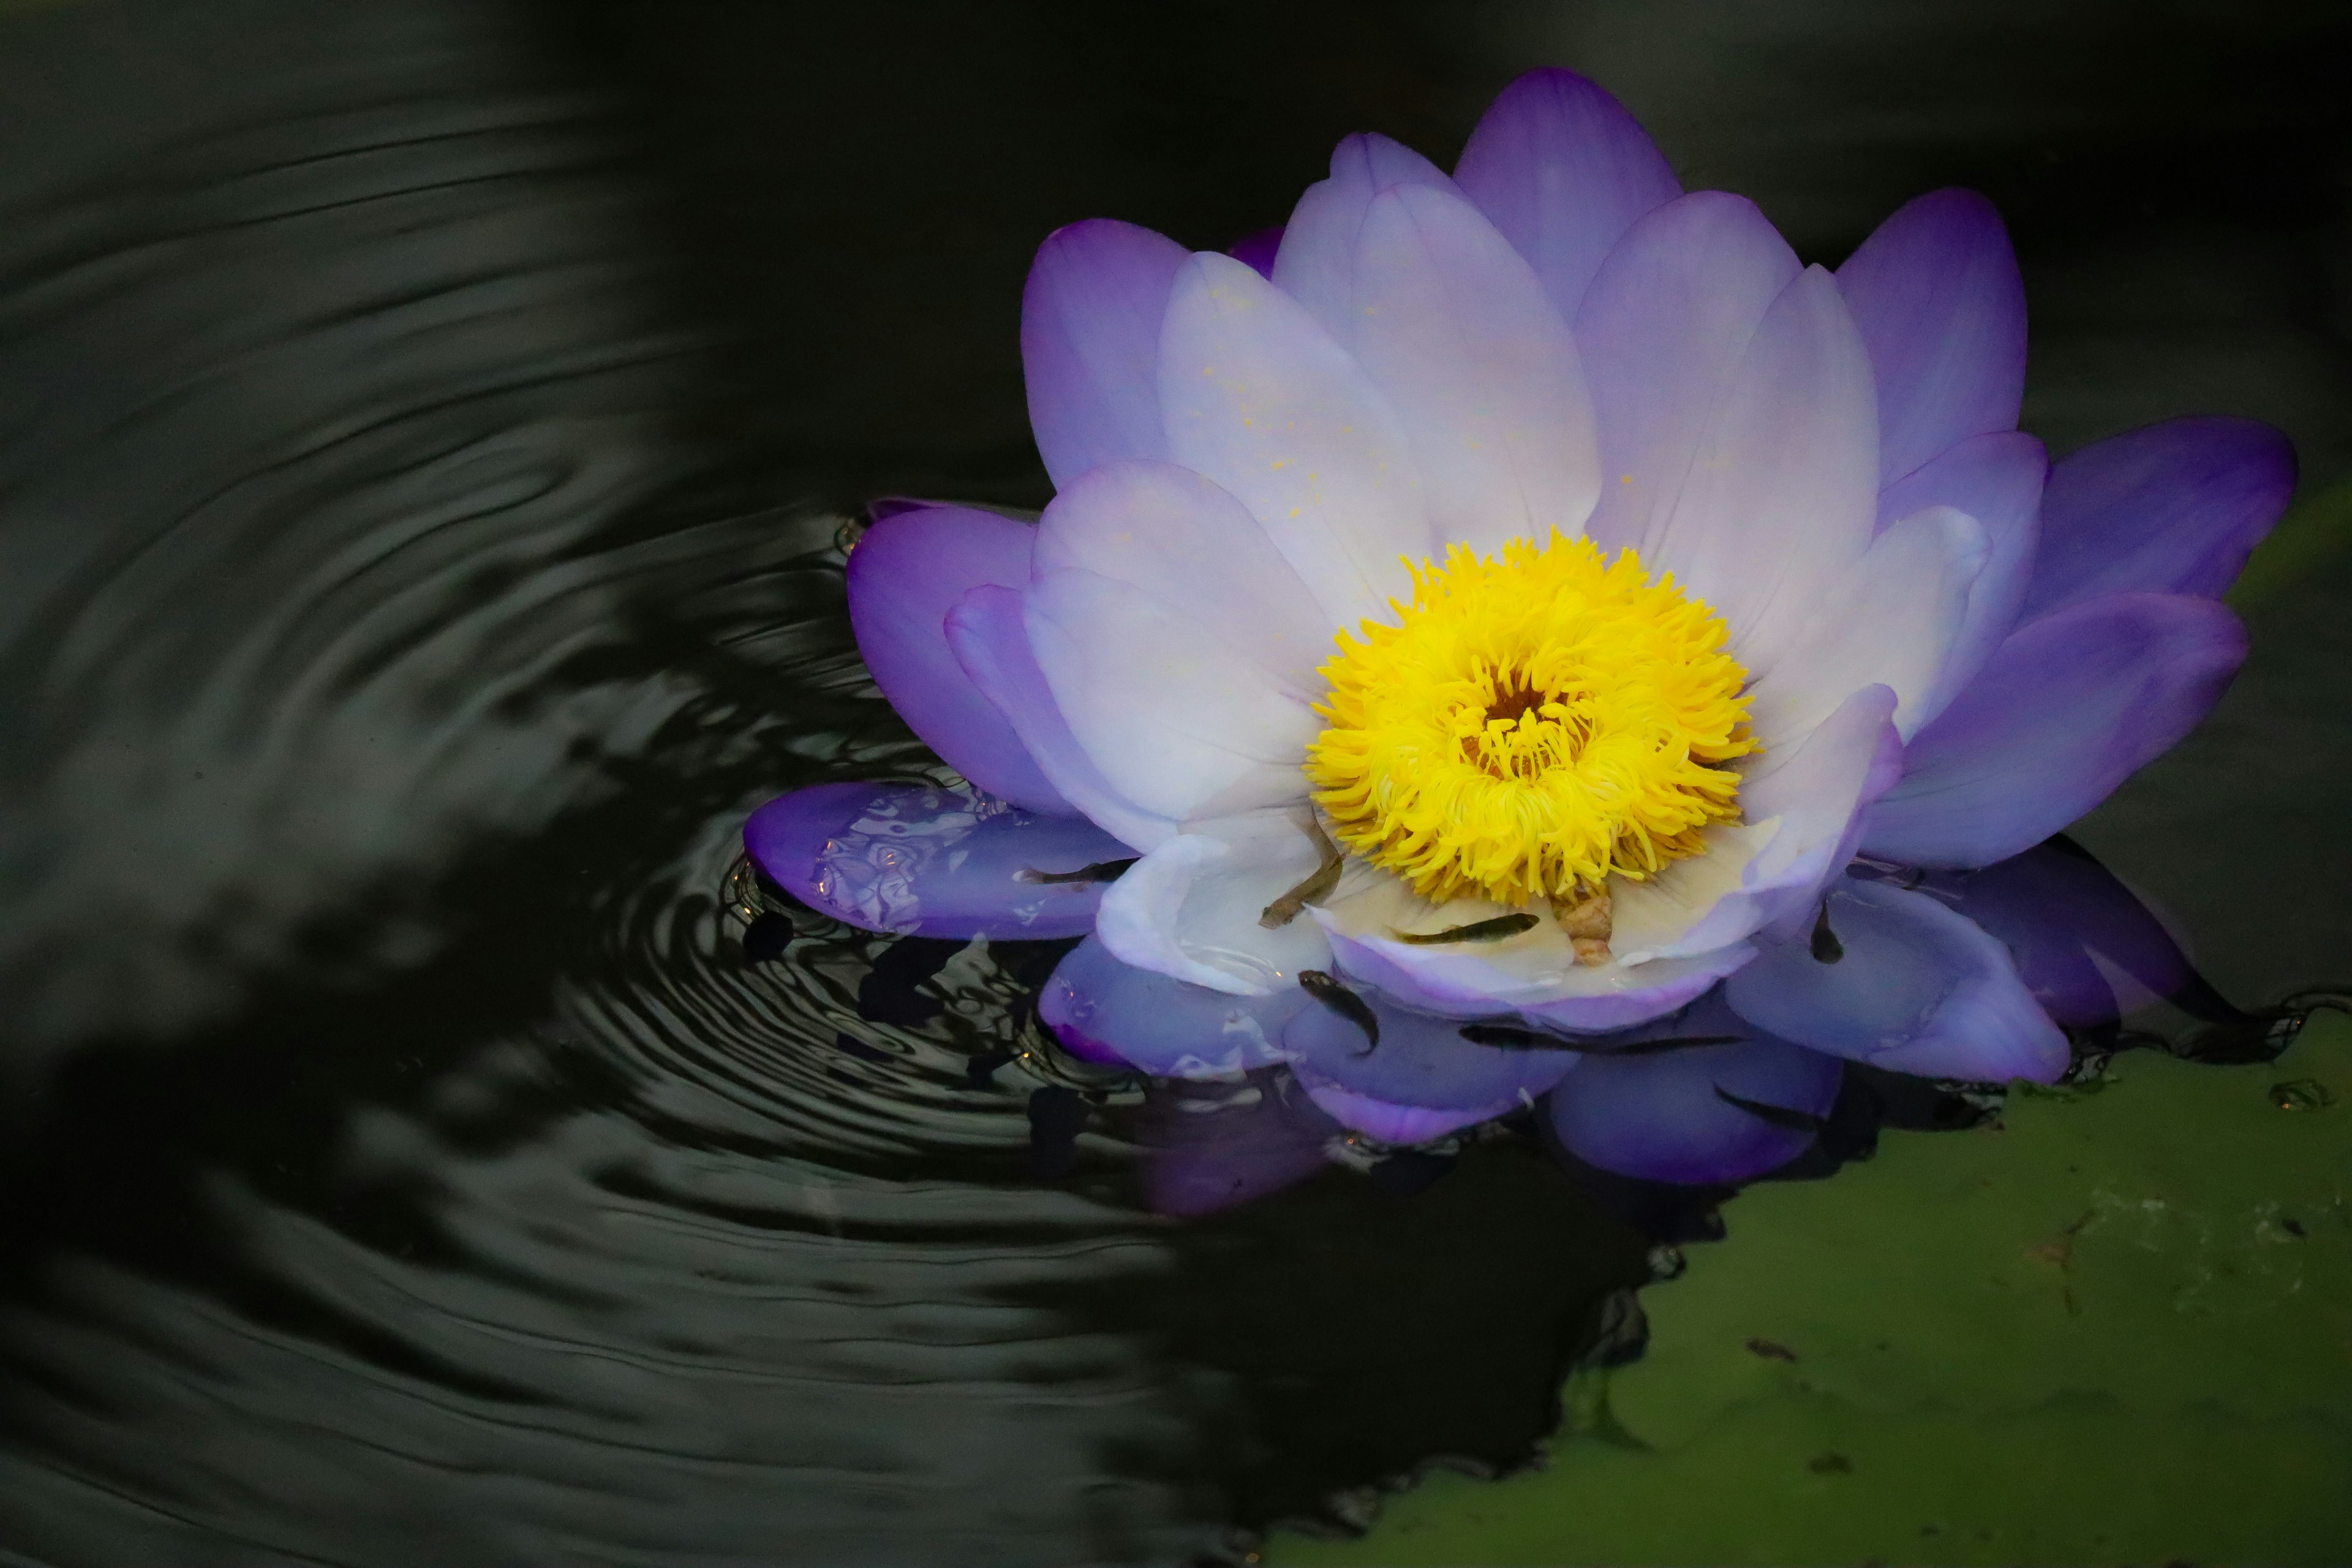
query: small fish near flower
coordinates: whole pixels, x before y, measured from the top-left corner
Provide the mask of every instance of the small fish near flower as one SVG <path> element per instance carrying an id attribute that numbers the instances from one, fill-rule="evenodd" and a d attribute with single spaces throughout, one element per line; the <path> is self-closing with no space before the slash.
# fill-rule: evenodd
<path id="1" fill-rule="evenodd" d="M 1078 938 L 1040 997 L 1040 1017 L 1073 1053 L 1166 1077 L 1212 1079 L 1285 1064 L 1324 1114 L 1376 1140 L 1411 1144 L 1533 1105 L 1587 1162 L 1666 1182 L 1743 1180 L 1802 1152 L 1850 1061 L 1933 1079 L 2054 1080 L 2070 1064 L 2066 1033 L 2178 955 L 2114 882 L 2053 838 L 2209 712 L 2247 651 L 2221 595 L 2293 491 L 2293 454 L 2274 430 L 2232 417 L 2182 417 L 2093 444 L 2055 464 L 2017 424 L 2027 347 L 2024 289 L 1997 212 L 1971 192 L 1937 190 L 1897 210 L 1835 271 L 1804 264 L 1745 198 L 1682 188 L 1663 155 L 1613 98 L 1572 72 L 1539 69 L 1510 85 L 1478 124 L 1452 174 L 1380 135 L 1349 137 L 1272 244 L 1201 255 L 1124 222 L 1084 221 L 1048 237 L 1027 280 L 1021 335 L 1034 434 L 1057 494 L 1036 524 L 954 505 L 894 511 L 863 535 L 846 568 L 853 629 L 881 692 L 966 785 L 827 784 L 770 803 L 745 830 L 752 859 L 794 897 L 862 928 L 950 938 Z"/>

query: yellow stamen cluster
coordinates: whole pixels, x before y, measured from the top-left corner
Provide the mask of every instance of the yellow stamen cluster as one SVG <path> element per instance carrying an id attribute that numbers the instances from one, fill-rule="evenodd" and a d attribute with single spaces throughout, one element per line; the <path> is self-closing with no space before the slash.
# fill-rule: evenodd
<path id="1" fill-rule="evenodd" d="M 1366 622 L 1321 668 L 1330 690 L 1318 709 L 1329 724 L 1309 749 L 1307 769 L 1333 834 L 1348 849 L 1395 872 L 1433 900 L 1476 894 L 1507 904 L 1590 896 L 1612 875 L 1639 879 L 1700 848 L 1705 826 L 1738 819 L 1738 775 L 1719 765 L 1756 749 L 1746 731 L 1745 669 L 1726 652 L 1727 626 L 1705 603 L 1684 596 L 1668 573 L 1654 581 L 1630 548 L 1608 563 L 1590 541 L 1553 535 L 1547 544 L 1514 540 L 1494 559 L 1456 544 L 1444 561 L 1415 567 L 1412 603 L 1395 605 L 1398 625 Z"/>

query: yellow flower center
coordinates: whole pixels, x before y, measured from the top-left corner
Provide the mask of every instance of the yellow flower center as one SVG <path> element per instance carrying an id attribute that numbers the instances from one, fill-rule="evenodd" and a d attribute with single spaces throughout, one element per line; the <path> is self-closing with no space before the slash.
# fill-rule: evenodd
<path id="1" fill-rule="evenodd" d="M 1590 541 L 1554 534 L 1548 544 L 1514 540 L 1494 559 L 1455 544 L 1443 562 L 1413 567 L 1414 595 L 1393 626 L 1367 620 L 1321 668 L 1330 690 L 1318 710 L 1329 724 L 1309 749 L 1307 769 L 1333 834 L 1347 848 L 1396 873 L 1434 901 L 1474 894 L 1508 904 L 1589 898 L 1612 874 L 1639 879 L 1703 847 L 1703 828 L 1738 818 L 1737 774 L 1719 765 L 1756 749 L 1746 731 L 1745 670 L 1725 649 L 1727 626 L 1705 603 L 1684 595 L 1668 573 L 1653 580 L 1631 548 L 1608 563 Z"/>

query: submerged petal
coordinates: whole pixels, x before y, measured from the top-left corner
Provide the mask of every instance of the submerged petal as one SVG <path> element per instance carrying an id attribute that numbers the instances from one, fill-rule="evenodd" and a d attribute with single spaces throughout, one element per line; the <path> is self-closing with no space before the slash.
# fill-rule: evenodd
<path id="1" fill-rule="evenodd" d="M 803 789 L 769 802 L 748 820 L 744 832 L 745 848 L 762 873 L 811 908 L 868 931 L 941 938 L 1046 939 L 1080 934 L 1093 926 L 1103 890 L 1133 851 L 1082 818 L 1031 814 L 971 790 L 846 782 Z"/>
<path id="2" fill-rule="evenodd" d="M 2070 1064 L 2069 1043 L 2029 992 L 2002 942 L 1927 894 L 1848 877 L 1830 891 L 1819 918 L 1836 939 L 1829 959 L 1818 943 L 1803 941 L 1771 946 L 1726 984 L 1725 999 L 1743 1016 L 1793 1043 L 1897 1071 L 1972 1080 L 2053 1082 Z"/>
<path id="3" fill-rule="evenodd" d="M 1167 456 L 1159 402 L 1157 367 L 1161 325 L 1174 278 L 1189 253 L 1158 233 L 1112 220 L 1093 218 L 1059 229 L 1041 247 L 1024 291 L 1021 341 L 1031 422 L 1040 454 L 1057 487 L 1100 463 L 1124 458 L 1153 459 Z"/>
<path id="4" fill-rule="evenodd" d="M 1121 962 L 1100 939 L 1091 937 L 1063 958 L 1038 997 L 1038 1017 L 1066 1047 L 1092 1061 L 1122 1063 L 1156 1076 L 1186 1079 L 1228 1078 L 1289 1059 L 1292 1054 L 1280 1045 L 1284 1025 L 1307 999 L 1296 986 L 1257 998 L 1204 987 Z"/>
<path id="5" fill-rule="evenodd" d="M 1031 810 L 1068 816 L 1074 809 L 1036 764 L 1009 721 L 963 672 L 946 638 L 944 619 L 965 593 L 983 584 L 1015 586 L 1027 583 L 1036 528 L 998 514 L 963 507 L 925 506 L 883 517 L 868 529 L 850 553 L 845 576 L 851 624 L 866 666 L 895 710 L 942 760 L 988 792 Z"/>
<path id="6" fill-rule="evenodd" d="M 2093 444 L 2070 455 L 2053 468 L 2043 503 L 2042 546 L 2022 612 L 2031 620 L 2103 595 L 2119 593 L 2153 593 L 2219 597 L 2235 579 L 2248 555 L 2284 511 L 2295 486 L 2294 453 L 2279 431 L 2252 420 L 2192 416 L 2167 421 Z"/>
<path id="7" fill-rule="evenodd" d="M 1584 77 L 1557 68 L 1533 70 L 1517 79 L 1494 102 L 1475 128 L 1457 164 L 1454 180 L 1535 269 L 1561 316 L 1571 320 L 1603 259 L 1637 219 L 1681 194 L 1679 182 L 1650 138 L 1614 98 Z"/>
<path id="8" fill-rule="evenodd" d="M 2089 601 L 2025 626 L 2006 639 L 1976 679 L 1906 750 L 1903 780 L 1874 805 L 1862 847 L 1874 856 L 1906 865 L 1986 866 L 2028 848 L 2087 813 L 2136 770 L 2176 743 L 2211 710 L 2246 655 L 2245 632 L 2234 615 L 2212 600 L 2128 593 Z"/>
<path id="9" fill-rule="evenodd" d="M 1738 1043 L 1620 1054 L 1591 1053 L 1553 1093 L 1549 1103 L 1552 1125 L 1562 1144 L 1580 1159 L 1602 1169 L 1653 1181 L 1700 1185 L 1743 1181 L 1783 1165 L 1811 1146 L 1816 1135 L 1811 1124 L 1829 1114 L 1843 1071 L 1839 1060 L 1775 1038 L 1712 999 L 1667 1023 L 1652 1026 L 1643 1035 L 1696 1038 L 1730 1037 Z"/>
<path id="10" fill-rule="evenodd" d="M 1507 1048 L 1465 1038 L 1463 1019 L 1437 1017 L 1398 1005 L 1374 990 L 1365 989 L 1356 994 L 1377 1026 L 1377 1042 L 1357 1018 L 1319 1002 L 1291 1015 L 1282 1042 L 1294 1058 L 1294 1070 L 1311 1089 L 1328 1087 L 1374 1104 L 1456 1113 L 1456 1128 L 1529 1105 L 1578 1066 L 1580 1052 L 1539 1041 L 1530 1048 Z M 1318 1103 L 1341 1121 L 1384 1138 L 1391 1135 L 1351 1117 L 1345 1102 L 1318 1095 Z"/>
<path id="11" fill-rule="evenodd" d="M 1882 482 L 1896 480 L 1965 438 L 2015 428 L 2023 388 L 2026 351 L 2026 315 L 2023 286 L 2005 228 L 1993 204 L 1971 191 L 1948 187 L 1914 199 L 1885 220 L 1838 269 L 1836 279 L 1868 349 L 1878 395 Z"/>

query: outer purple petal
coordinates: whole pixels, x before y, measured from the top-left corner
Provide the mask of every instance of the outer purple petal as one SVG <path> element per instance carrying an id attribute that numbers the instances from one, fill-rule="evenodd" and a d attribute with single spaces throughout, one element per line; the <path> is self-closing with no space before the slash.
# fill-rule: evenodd
<path id="1" fill-rule="evenodd" d="M 1947 188 L 1918 197 L 1895 213 L 1838 268 L 1837 279 L 1870 352 L 1878 391 L 1882 479 L 1895 480 L 1961 440 L 1985 433 L 2015 429 L 2022 391 L 2026 353 L 2026 300 L 2014 254 L 1997 211 L 1981 195 Z"/>
<path id="2" fill-rule="evenodd" d="M 1813 1142 L 1813 1131 L 1744 1110 L 1725 1096 L 1817 1119 L 1826 1115 L 1836 1096 L 1843 1069 L 1840 1061 L 1776 1039 L 1711 1000 L 1667 1024 L 1652 1026 L 1644 1034 L 1682 1037 L 1738 1036 L 1739 1044 L 1671 1049 L 1652 1054 L 1590 1055 L 1549 1098 L 1552 1124 L 1565 1148 L 1594 1166 L 1648 1180 L 1693 1184 L 1738 1182 L 1763 1173 L 1792 1160 Z"/>
<path id="3" fill-rule="evenodd" d="M 2218 597 L 2233 582 L 2252 549 L 2267 532 L 2289 502 L 2297 478 L 2294 451 L 2280 432 L 2254 421 L 2190 416 L 2144 427 L 2082 448 L 2057 463 L 2043 500 L 2042 547 L 2022 611 L 2028 620 L 2100 596 L 2126 591 Z"/>
<path id="4" fill-rule="evenodd" d="M 1166 457 L 1157 388 L 1157 364 L 1160 325 L 1174 277 L 1188 253 L 1159 234 L 1114 220 L 1091 219 L 1057 230 L 1041 247 L 1024 288 L 1021 337 L 1029 409 L 1038 451 L 1057 487 L 1097 464 L 1120 458 L 1155 459 Z"/>
<path id="5" fill-rule="evenodd" d="M 1835 962 L 1822 962 L 1804 941 L 1771 947 L 1727 983 L 1725 998 L 1742 1016 L 1796 1044 L 1901 1072 L 1985 1081 L 2055 1081 L 2070 1063 L 2069 1043 L 2032 996 L 2001 942 L 1935 899 L 1884 883 L 1845 879 L 1827 896 L 1822 917 L 1843 948 Z"/>
<path id="6" fill-rule="evenodd" d="M 1033 811 L 1070 816 L 1075 809 L 1042 773 L 1011 725 L 965 674 L 947 642 L 943 622 L 964 594 L 983 584 L 1015 586 L 1027 584 L 1036 528 L 997 514 L 961 507 L 922 507 L 882 517 L 863 535 L 849 556 L 846 573 L 848 609 L 861 652 L 881 691 L 920 738 L 948 763 L 986 791 Z"/>
<path id="7" fill-rule="evenodd" d="M 772 800 L 751 816 L 744 829 L 745 848 L 762 872 L 808 906 L 867 931 L 946 938 L 1051 939 L 1078 934 L 1091 929 L 1104 885 L 1100 882 L 1040 883 L 1023 874 L 1065 872 L 1131 857 L 1131 850 L 1081 818 L 1031 814 L 971 791 L 856 782 L 814 786 Z"/>
<path id="8" fill-rule="evenodd" d="M 1637 222 L 1602 263 L 1571 322 L 1592 396 L 1602 461 L 1602 497 L 1587 531 L 1607 550 L 1644 543 L 1653 519 L 1670 512 L 1692 468 L 1716 404 L 1738 368 L 1759 321 L 1801 269 L 1794 254 L 1752 203 L 1727 194 L 1702 191 L 1670 202 Z"/>
<path id="9" fill-rule="evenodd" d="M 1401 1007 L 1375 991 L 1358 992 L 1380 1024 L 1376 1047 L 1357 1022 L 1319 1001 L 1293 1014 L 1283 1033 L 1282 1046 L 1296 1058 L 1293 1069 L 1310 1089 L 1327 1086 L 1352 1098 L 1318 1096 L 1318 1103 L 1340 1120 L 1391 1142 L 1420 1141 L 1451 1128 L 1419 1131 L 1417 1138 L 1397 1138 L 1394 1121 L 1385 1130 L 1351 1118 L 1348 1108 L 1359 1102 L 1456 1113 L 1455 1128 L 1530 1104 L 1576 1067 L 1580 1054 L 1563 1049 L 1513 1050 L 1472 1043 L 1462 1037 L 1463 1020 L 1436 1017 Z"/>
<path id="10" fill-rule="evenodd" d="M 1972 437 L 1944 452 L 1880 492 L 1879 531 L 1931 507 L 1948 506 L 1975 518 L 1984 530 L 1987 547 L 1984 565 L 1969 591 L 1967 609 L 1935 691 L 1920 707 L 1923 720 L 1941 712 L 1977 673 L 2016 622 L 2032 573 L 2040 531 L 2039 514 L 2048 464 L 2042 445 L 2032 437 L 2011 430 Z"/>
<path id="11" fill-rule="evenodd" d="M 1225 1078 L 1291 1058 L 1279 1043 L 1285 1024 L 1307 1000 L 1295 986 L 1265 996 L 1244 996 L 1205 988 L 1120 962 L 1099 940 L 1091 937 L 1063 958 L 1039 995 L 1038 1016 L 1065 1047 L 1089 1060 L 1131 1066 L 1155 1076 L 1188 1079 Z"/>
<path id="12" fill-rule="evenodd" d="M 2106 1024 L 2149 1002 L 2178 994 L 2196 980 L 2195 969 L 2162 921 L 2131 889 L 2087 852 L 2059 837 L 1993 866 L 1973 870 L 1935 872 L 1918 882 L 1918 890 L 1950 905 L 2007 945 L 2037 1004 L 2062 1026 Z"/>
<path id="13" fill-rule="evenodd" d="M 1874 805 L 1861 844 L 1865 853 L 1904 864 L 1956 867 L 1990 864 L 2030 847 L 2092 809 L 2131 773 L 2180 740 L 2211 709 L 2246 655 L 2246 637 L 2234 614 L 2212 600 L 2134 593 L 2094 600 L 2028 625 L 2009 637 L 1967 691 L 1911 742 L 1904 758 L 1905 776 Z"/>
<path id="14" fill-rule="evenodd" d="M 1455 170 L 1455 181 L 1532 265 L 1563 317 L 1571 320 L 1602 260 L 1637 219 L 1681 194 L 1681 187 L 1662 154 L 1622 106 L 1603 89 L 1575 73 L 1554 68 L 1528 72 L 1503 91 L 1473 132 Z"/>
<path id="15" fill-rule="evenodd" d="M 989 703 L 1003 717 L 1053 787 L 1078 811 L 1138 849 L 1149 849 L 1176 833 L 1175 822 L 1139 806 L 1113 788 L 1075 738 L 1056 706 L 1027 639 L 1022 594 L 1012 588 L 991 585 L 971 590 L 948 616 L 944 631 L 960 668 Z"/>

